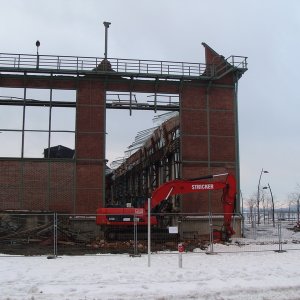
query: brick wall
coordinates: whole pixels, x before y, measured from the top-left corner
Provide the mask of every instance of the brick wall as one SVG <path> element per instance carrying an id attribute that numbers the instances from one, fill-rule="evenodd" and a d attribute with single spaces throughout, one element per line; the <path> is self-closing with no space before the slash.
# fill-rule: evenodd
<path id="1" fill-rule="evenodd" d="M 34 161 L 30 161 L 12 160 L 6 161 L 0 160 L 0 210 L 23 210 L 46 211 L 73 212 L 75 204 L 75 192 L 74 185 L 75 179 L 74 175 L 75 170 L 75 166 L 74 162 L 53 162 L 49 163 L 38 160 Z"/>

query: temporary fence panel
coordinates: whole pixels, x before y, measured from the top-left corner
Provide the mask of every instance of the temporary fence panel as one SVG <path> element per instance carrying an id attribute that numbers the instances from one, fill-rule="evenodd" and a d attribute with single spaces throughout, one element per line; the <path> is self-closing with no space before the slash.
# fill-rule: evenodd
<path id="1" fill-rule="evenodd" d="M 278 250 L 300 250 L 300 224 L 292 221 L 278 221 L 277 224 L 280 235 L 281 245 L 281 249 Z"/>
<path id="2" fill-rule="evenodd" d="M 58 214 L 58 233 L 57 237 L 58 241 L 58 255 L 71 255 L 94 254 L 114 254 L 125 253 L 134 254 L 136 247 L 134 235 L 135 230 L 134 225 L 127 223 L 125 227 L 96 225 L 96 215 L 80 215 Z M 111 217 L 123 217 L 118 215 L 111 215 Z M 109 217 L 109 215 L 105 215 L 105 217 Z"/>
<path id="3" fill-rule="evenodd" d="M 230 242 L 225 245 L 218 245 L 216 252 L 239 252 L 256 251 L 254 252 L 263 251 L 281 251 L 284 249 L 300 249 L 300 233 L 295 232 L 295 223 L 288 221 L 275 220 L 270 222 L 260 218 L 260 222 L 258 223 L 257 215 L 254 215 L 250 218 L 245 217 L 243 227 L 243 233 L 241 237 L 233 236 Z"/>
<path id="4" fill-rule="evenodd" d="M 103 215 L 108 221 L 105 226 L 96 224 L 96 215 L 79 215 L 48 213 L 41 213 L 35 214 L 24 212 L 20 213 L 2 212 L 0 216 L 0 255 L 46 255 L 55 257 L 59 255 L 114 254 L 128 254 L 132 256 L 138 256 L 148 253 L 148 228 L 146 220 L 142 222 L 140 216 L 130 215 Z M 254 215 L 252 223 L 246 217 L 243 224 L 241 216 L 234 216 L 232 222 L 235 233 L 230 239 L 223 239 L 217 232 L 224 232 L 222 227 L 224 220 L 224 215 L 202 214 L 152 214 L 150 253 L 178 253 L 178 244 L 182 244 L 185 252 L 191 252 L 203 254 L 236 252 L 300 250 L 300 229 L 296 222 L 278 220 L 274 222 L 257 224 L 257 219 Z"/>
<path id="5" fill-rule="evenodd" d="M 54 214 L 35 214 L 21 213 L 15 214 L 2 212 L 0 215 L 0 255 L 25 255 L 29 256 L 38 255 L 55 255 L 54 242 Z"/>

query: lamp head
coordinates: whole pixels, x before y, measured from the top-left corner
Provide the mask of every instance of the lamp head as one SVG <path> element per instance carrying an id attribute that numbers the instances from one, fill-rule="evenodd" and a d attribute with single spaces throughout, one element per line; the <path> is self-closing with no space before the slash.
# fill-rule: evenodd
<path id="1" fill-rule="evenodd" d="M 109 22 L 103 22 L 104 26 L 107 28 L 109 28 L 109 24 L 110 25 L 112 24 Z"/>

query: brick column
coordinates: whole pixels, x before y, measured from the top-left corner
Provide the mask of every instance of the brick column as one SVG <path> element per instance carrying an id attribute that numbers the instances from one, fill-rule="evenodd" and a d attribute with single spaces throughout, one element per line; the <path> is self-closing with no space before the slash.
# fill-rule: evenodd
<path id="1" fill-rule="evenodd" d="M 183 89 L 181 96 L 181 109 L 180 113 L 181 135 L 182 176 L 182 178 L 193 178 L 211 174 L 215 174 L 229 172 L 235 174 L 236 160 L 236 147 L 234 101 L 234 91 L 232 87 L 220 88 L 206 86 L 190 86 Z M 182 208 L 182 212 L 198 212 L 205 213 L 209 212 L 211 206 L 215 209 L 211 212 L 222 212 L 222 208 L 220 200 L 221 192 L 212 192 L 208 200 L 208 193 L 204 192 L 183 197 Z M 224 180 L 225 176 L 219 179 Z"/>
<path id="2" fill-rule="evenodd" d="M 75 213 L 96 213 L 96 209 L 102 206 L 104 194 L 105 145 L 105 90 L 102 80 L 92 79 L 84 79 L 79 82 L 79 86 L 77 90 L 76 130 L 76 196 Z"/>

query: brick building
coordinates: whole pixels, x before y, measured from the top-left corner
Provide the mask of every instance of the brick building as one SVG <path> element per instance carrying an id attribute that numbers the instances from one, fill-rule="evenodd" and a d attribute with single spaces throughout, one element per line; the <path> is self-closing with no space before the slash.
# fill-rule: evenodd
<path id="1" fill-rule="evenodd" d="M 52 107 L 60 106 L 76 108 L 75 155 L 71 158 L 26 158 L 23 154 L 25 126 L 18 130 L 22 133 L 21 152 L 20 157 L 0 157 L 0 210 L 34 210 L 68 212 L 77 214 L 95 213 L 97 207 L 105 205 L 105 129 L 106 109 L 114 108 L 107 101 L 107 92 L 112 91 L 116 93 L 126 92 L 130 94 L 129 109 L 138 109 L 133 105 L 131 94 L 137 92 L 158 94 L 179 95 L 179 103 L 178 107 L 180 128 L 180 176 L 185 179 L 208 174 L 230 172 L 236 175 L 239 186 L 238 124 L 237 107 L 237 87 L 238 81 L 247 68 L 246 58 L 233 56 L 227 59 L 217 53 L 204 43 L 206 64 L 109 59 L 110 65 L 100 58 L 55 57 L 51 60 L 48 56 L 26 56 L 26 64 L 23 55 L 7 54 L 0 63 L 0 87 L 23 89 L 24 98 L 18 102 L 14 99 L 0 99 L 0 105 L 12 106 L 17 105 L 25 108 L 30 105 Z M 54 101 L 50 98 L 36 103 L 25 97 L 28 88 L 49 90 L 58 89 L 76 91 L 76 101 L 67 103 Z M 182 201 L 182 212 L 201 212 L 209 210 L 203 200 L 207 195 L 190 195 L 188 201 Z M 220 210 L 219 195 L 211 197 L 210 204 L 216 211 Z M 147 108 L 156 110 L 159 104 L 155 103 Z M 8 131 L 8 128 L 0 128 L 2 132 Z"/>

